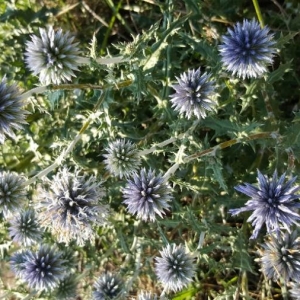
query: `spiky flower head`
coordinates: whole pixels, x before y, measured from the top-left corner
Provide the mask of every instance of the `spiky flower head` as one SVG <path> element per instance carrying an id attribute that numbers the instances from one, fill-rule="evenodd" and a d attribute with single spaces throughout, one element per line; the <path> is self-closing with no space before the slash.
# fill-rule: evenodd
<path id="1" fill-rule="evenodd" d="M 290 227 L 294 222 L 295 225 L 300 218 L 297 212 L 298 208 L 300 208 L 300 203 L 296 202 L 300 195 L 295 194 L 300 188 L 300 186 L 293 186 L 293 183 L 296 181 L 297 177 L 293 177 L 285 183 L 285 173 L 278 179 L 277 170 L 274 171 L 272 179 L 265 176 L 258 170 L 258 182 L 259 186 L 258 188 L 248 183 L 234 187 L 236 190 L 245 194 L 251 198 L 251 200 L 247 201 L 244 207 L 236 209 L 230 209 L 229 212 L 233 215 L 237 215 L 242 212 L 249 211 L 254 211 L 247 221 L 249 222 L 253 221 L 251 225 L 255 226 L 251 239 L 256 238 L 263 225 L 266 224 L 268 233 L 274 232 L 279 233 L 282 226 L 289 231 Z"/>
<path id="2" fill-rule="evenodd" d="M 193 281 L 192 277 L 194 276 L 195 272 L 195 268 L 194 257 L 181 245 L 169 244 L 160 251 L 161 257 L 156 257 L 156 263 L 155 267 L 157 276 L 167 290 L 178 291 L 186 287 L 189 283 Z"/>
<path id="3" fill-rule="evenodd" d="M 60 281 L 58 285 L 55 289 L 51 294 L 52 296 L 53 294 L 54 299 L 60 300 L 64 300 L 69 299 L 71 300 L 76 298 L 76 291 L 78 282 L 78 278 L 73 274 L 70 275 L 66 277 L 61 280 Z"/>
<path id="4" fill-rule="evenodd" d="M 19 265 L 19 273 L 17 273 L 21 279 L 27 283 L 29 287 L 39 291 L 43 291 L 44 290 L 48 291 L 53 290 L 66 275 L 66 267 L 64 266 L 64 262 L 61 258 L 61 252 L 56 249 L 55 247 L 46 245 L 42 245 L 37 251 L 31 251 L 29 250 L 23 253 L 21 257 L 17 257 L 21 262 Z M 16 266 L 16 256 L 13 261 L 13 264 Z"/>
<path id="5" fill-rule="evenodd" d="M 75 76 L 74 71 L 77 71 L 80 61 L 78 43 L 74 43 L 74 37 L 69 32 L 63 33 L 62 28 L 55 31 L 51 25 L 48 29 L 39 28 L 40 36 L 31 35 L 31 41 L 26 42 L 26 54 L 25 52 L 27 66 L 32 71 L 34 75 L 38 75 L 39 79 L 42 84 L 59 84 L 62 82 L 71 81 L 71 77 Z"/>
<path id="6" fill-rule="evenodd" d="M 235 24 L 234 29 L 228 29 L 228 33 L 222 37 L 223 43 L 219 46 L 219 50 L 222 57 L 222 63 L 226 69 L 239 77 L 245 78 L 260 77 L 267 71 L 266 65 L 272 64 L 274 54 L 276 50 L 274 46 L 275 42 L 273 39 L 273 34 L 269 34 L 270 29 L 266 26 L 261 30 L 259 23 L 254 19 L 250 21 L 244 19 L 242 24 L 238 22 Z"/>
<path id="7" fill-rule="evenodd" d="M 123 139 L 119 139 L 115 141 L 110 143 L 106 149 L 108 153 L 104 155 L 105 158 L 104 162 L 108 171 L 112 174 L 121 178 L 125 176 L 126 177 L 131 175 L 139 168 L 140 164 L 140 159 L 136 145 L 130 142 Z"/>
<path id="8" fill-rule="evenodd" d="M 125 203 L 129 212 L 134 215 L 136 214 L 138 218 L 147 221 L 148 219 L 153 222 L 156 220 L 156 214 L 163 218 L 163 214 L 165 214 L 164 210 L 169 208 L 171 206 L 167 203 L 170 202 L 173 198 L 171 194 L 171 188 L 165 180 L 161 174 L 155 176 L 155 171 L 150 169 L 148 172 L 144 168 L 138 173 L 133 173 L 133 179 L 128 179 L 127 184 L 123 190 L 123 196 L 124 200 L 123 203 Z"/>
<path id="9" fill-rule="evenodd" d="M 13 241 L 17 242 L 22 245 L 28 246 L 36 242 L 41 240 L 42 233 L 33 208 L 28 210 L 24 210 L 20 212 L 17 216 L 10 220 L 9 234 Z"/>
<path id="10" fill-rule="evenodd" d="M 286 282 L 292 279 L 296 281 L 300 281 L 300 241 L 299 234 L 295 229 L 291 234 L 287 232 L 283 232 L 278 236 L 271 234 L 268 241 L 262 245 L 264 249 L 258 250 L 261 256 L 259 260 L 262 266 L 262 270 L 266 277 L 275 281 L 279 280 L 281 278 Z"/>
<path id="11" fill-rule="evenodd" d="M 95 232 L 92 226 L 102 225 L 106 222 L 108 214 L 108 210 L 106 206 L 100 203 L 100 199 L 104 196 L 104 192 L 101 187 L 101 183 L 96 180 L 95 176 L 88 177 L 84 175 L 80 175 L 80 171 L 77 169 L 71 173 L 65 166 L 55 175 L 51 181 L 48 181 L 49 187 L 40 190 L 40 206 L 39 219 L 42 225 L 50 229 L 53 234 L 57 236 L 59 242 L 63 242 L 67 244 L 73 239 L 77 241 L 78 245 L 83 246 L 87 240 L 93 240 Z"/>
<path id="12" fill-rule="evenodd" d="M 109 273 L 105 273 L 98 278 L 94 285 L 95 290 L 93 293 L 94 300 L 99 300 L 116 299 L 121 296 L 123 289 L 124 282 L 123 281 L 120 277 L 114 274 Z"/>
<path id="13" fill-rule="evenodd" d="M 25 270 L 25 264 L 27 257 L 30 252 L 30 250 L 26 249 L 25 250 L 21 250 L 13 254 L 10 259 L 11 268 L 16 275 L 20 278 L 22 278 L 24 270 Z"/>
<path id="14" fill-rule="evenodd" d="M 2 212 L 5 217 L 9 217 L 13 213 L 21 209 L 24 204 L 26 200 L 26 194 L 27 196 L 25 185 L 24 187 L 25 179 L 16 173 L 12 172 L 8 172 L 2 171 L 4 172 L 0 172 L 0 212 Z"/>
<path id="15" fill-rule="evenodd" d="M 295 300 L 300 300 L 300 283 L 298 282 L 292 282 L 290 283 L 291 289 L 289 291 L 291 298 Z"/>
<path id="16" fill-rule="evenodd" d="M 193 115 L 199 119 L 207 117 L 207 111 L 212 111 L 217 104 L 213 99 L 217 94 L 214 92 L 215 88 L 215 81 L 210 81 L 211 74 L 205 73 L 201 75 L 200 67 L 196 70 L 189 70 L 181 74 L 180 78 L 176 77 L 178 84 L 172 85 L 176 92 L 174 94 L 170 95 L 173 109 L 181 114 L 185 115 L 189 120 Z"/>
<path id="17" fill-rule="evenodd" d="M 139 293 L 137 299 L 138 300 L 157 300 L 157 295 L 155 294 L 150 293 L 152 292 L 148 292 L 142 291 L 144 292 Z"/>
<path id="18" fill-rule="evenodd" d="M 4 77 L 0 83 L 0 143 L 4 143 L 6 135 L 14 139 L 15 138 L 15 134 L 12 129 L 22 129 L 22 124 L 26 124 L 25 118 L 28 112 L 23 109 L 24 103 L 16 84 L 8 85 L 6 81 L 6 77 Z"/>

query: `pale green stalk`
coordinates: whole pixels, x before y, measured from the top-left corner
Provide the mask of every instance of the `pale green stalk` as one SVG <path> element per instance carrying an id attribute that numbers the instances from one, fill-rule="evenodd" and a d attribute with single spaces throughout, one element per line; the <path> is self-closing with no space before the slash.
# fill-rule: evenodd
<path id="1" fill-rule="evenodd" d="M 256 13 L 258 19 L 260 23 L 261 28 L 262 28 L 266 25 L 264 25 L 264 21 L 261 13 L 260 7 L 258 1 L 259 0 L 252 0 Z"/>

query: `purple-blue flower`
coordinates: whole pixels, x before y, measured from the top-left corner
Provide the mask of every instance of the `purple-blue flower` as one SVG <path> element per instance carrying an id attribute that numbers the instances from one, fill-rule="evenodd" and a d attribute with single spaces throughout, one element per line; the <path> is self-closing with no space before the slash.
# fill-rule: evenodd
<path id="1" fill-rule="evenodd" d="M 137 215 L 137 217 L 145 221 L 149 220 L 154 222 L 157 214 L 158 215 L 163 218 L 164 211 L 170 207 L 169 203 L 173 198 L 171 194 L 171 187 L 165 181 L 164 177 L 160 175 L 156 175 L 154 171 L 150 169 L 149 171 L 143 169 L 138 173 L 134 173 L 132 180 L 128 180 L 126 187 L 123 190 L 123 194 L 124 202 L 127 206 L 128 211 L 132 214 Z"/>
<path id="2" fill-rule="evenodd" d="M 93 293 L 93 299 L 96 300 L 117 299 L 120 297 L 122 292 L 124 283 L 122 279 L 118 276 L 114 274 L 109 273 L 105 273 L 98 278 L 94 285 L 95 290 Z"/>
<path id="3" fill-rule="evenodd" d="M 12 256 L 11 261 L 12 267 L 16 274 L 32 288 L 39 291 L 47 290 L 48 291 L 52 290 L 57 287 L 60 281 L 65 278 L 66 274 L 66 266 L 64 265 L 64 261 L 61 257 L 62 253 L 52 246 L 44 245 L 41 245 L 37 251 L 26 250 L 18 253 Z"/>
<path id="4" fill-rule="evenodd" d="M 15 213 L 16 211 L 20 211 L 25 204 L 27 200 L 27 193 L 25 185 L 24 187 L 25 178 L 14 172 L 8 172 L 2 171 L 4 172 L 0 172 L 0 213 L 4 213 L 3 214 L 5 218 L 9 217 Z"/>
<path id="5" fill-rule="evenodd" d="M 222 37 L 223 43 L 219 46 L 219 50 L 222 57 L 221 59 L 223 64 L 226 69 L 239 77 L 245 78 L 260 77 L 267 71 L 266 65 L 272 64 L 274 54 L 276 50 L 274 46 L 275 42 L 273 39 L 273 34 L 269 34 L 270 29 L 266 26 L 262 29 L 257 21 L 253 19 L 252 21 L 244 20 L 243 23 L 236 23 L 233 29 L 228 29 L 228 33 Z"/>
<path id="6" fill-rule="evenodd" d="M 172 88 L 176 91 L 174 94 L 170 95 L 173 109 L 184 115 L 189 119 L 194 115 L 199 119 L 206 117 L 207 111 L 212 111 L 217 104 L 213 99 L 216 94 L 214 91 L 215 89 L 215 82 L 210 80 L 211 75 L 206 73 L 201 75 L 200 67 L 196 70 L 189 70 L 186 72 L 181 74 L 180 78 L 176 77 L 178 84 L 172 85 Z"/>
<path id="7" fill-rule="evenodd" d="M 42 231 L 36 217 L 35 212 L 32 208 L 27 210 L 24 210 L 10 220 L 9 234 L 13 241 L 17 242 L 22 245 L 28 246 L 41 240 Z"/>
<path id="8" fill-rule="evenodd" d="M 285 183 L 285 172 L 278 180 L 277 171 L 274 172 L 272 179 L 265 176 L 258 170 L 258 188 L 248 183 L 244 183 L 243 185 L 239 185 L 235 187 L 236 190 L 245 194 L 252 198 L 248 201 L 247 201 L 244 207 L 236 209 L 230 209 L 229 212 L 233 215 L 237 215 L 242 212 L 249 211 L 253 211 L 253 212 L 247 221 L 253 223 L 251 224 L 255 227 L 251 238 L 256 238 L 260 230 L 265 223 L 268 233 L 274 232 L 279 233 L 282 226 L 289 231 L 292 224 L 298 224 L 300 217 L 297 212 L 298 208 L 300 208 L 300 203 L 295 200 L 299 199 L 300 195 L 296 194 L 300 189 L 300 186 L 292 186 L 298 177 L 293 177 Z"/>
<path id="9" fill-rule="evenodd" d="M 300 241 L 299 234 L 296 230 L 291 233 L 285 232 L 281 232 L 280 235 L 270 235 L 269 239 L 266 243 L 262 245 L 263 249 L 260 249 L 259 252 L 261 257 L 257 260 L 261 262 L 263 272 L 267 278 L 277 281 L 281 278 L 286 282 L 293 279 L 297 282 L 300 280 Z"/>
<path id="10" fill-rule="evenodd" d="M 195 269 L 194 256 L 187 252 L 185 248 L 181 245 L 178 246 L 174 244 L 169 244 L 160 251 L 161 257 L 156 257 L 156 265 L 155 267 L 157 276 L 164 286 L 166 290 L 178 291 L 186 287 L 189 283 L 193 281 L 192 277 L 193 277 L 195 273 Z"/>
<path id="11" fill-rule="evenodd" d="M 26 123 L 25 119 L 28 113 L 27 111 L 23 109 L 24 103 L 24 99 L 22 99 L 20 92 L 15 84 L 8 85 L 6 81 L 6 77 L 4 77 L 0 83 L 0 143 L 3 144 L 6 136 L 13 138 L 17 137 L 16 136 L 12 129 L 21 129 L 23 124 L 27 124 Z"/>
<path id="12" fill-rule="evenodd" d="M 129 141 L 122 139 L 118 139 L 110 143 L 109 143 L 107 149 L 106 147 L 107 154 L 104 154 L 105 159 L 104 162 L 108 171 L 113 175 L 117 176 L 121 178 L 123 177 L 127 177 L 133 174 L 139 167 L 141 162 L 138 151 L 136 145 Z"/>
<path id="13" fill-rule="evenodd" d="M 33 73 L 34 75 L 38 75 L 41 83 L 44 84 L 59 84 L 66 81 L 71 81 L 71 78 L 75 76 L 74 71 L 77 71 L 80 64 L 80 61 L 78 43 L 74 43 L 74 37 L 69 32 L 63 33 L 62 29 L 55 31 L 51 26 L 46 29 L 39 28 L 40 36 L 32 35 L 31 38 L 32 40 L 26 43 L 26 63 L 28 67 Z"/>
<path id="14" fill-rule="evenodd" d="M 57 237 L 59 242 L 69 244 L 71 240 L 76 240 L 79 246 L 83 246 L 86 241 L 94 240 L 96 232 L 93 227 L 97 225 L 102 225 L 107 221 L 108 211 L 107 205 L 100 203 L 105 193 L 101 186 L 102 182 L 97 181 L 95 176 L 80 175 L 80 172 L 77 168 L 73 173 L 65 167 L 58 171 L 53 177 L 52 181 L 48 180 L 49 187 L 40 188 L 39 215 L 39 220 L 44 227 L 49 228 L 52 233 Z"/>

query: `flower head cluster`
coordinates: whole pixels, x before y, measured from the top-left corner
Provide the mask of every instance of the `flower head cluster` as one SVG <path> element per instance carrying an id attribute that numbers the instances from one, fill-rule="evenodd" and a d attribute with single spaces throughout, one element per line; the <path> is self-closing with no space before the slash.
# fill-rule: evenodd
<path id="1" fill-rule="evenodd" d="M 12 268 L 20 278 L 28 284 L 32 288 L 39 291 L 48 290 L 46 291 L 53 290 L 66 275 L 66 267 L 64 266 L 64 262 L 61 258 L 61 253 L 56 248 L 49 246 L 42 245 L 37 251 L 33 251 L 29 250 L 24 251 L 14 254 L 11 259 Z"/>
<path id="2" fill-rule="evenodd" d="M 20 94 L 16 85 L 7 85 L 5 76 L 0 83 L 0 143 L 4 143 L 5 135 L 15 139 L 15 135 L 12 129 L 22 129 L 22 124 L 26 124 L 25 118 L 28 112 L 23 109 L 24 103 L 23 99 L 21 98 Z"/>
<path id="3" fill-rule="evenodd" d="M 278 236 L 270 235 L 269 241 L 262 245 L 264 249 L 259 251 L 261 256 L 260 261 L 261 261 L 263 273 L 270 279 L 277 281 L 281 277 L 287 282 L 292 279 L 298 282 L 300 279 L 300 240 L 299 235 L 297 231 L 293 231 L 291 234 L 287 232 L 286 233 L 282 233 Z"/>
<path id="4" fill-rule="evenodd" d="M 78 43 L 74 43 L 74 37 L 69 32 L 63 33 L 62 29 L 60 29 L 55 32 L 52 26 L 46 29 L 39 28 L 40 36 L 32 35 L 31 38 L 32 40 L 26 43 L 27 48 L 25 53 L 27 66 L 32 71 L 34 75 L 39 75 L 40 82 L 43 84 L 59 84 L 66 81 L 71 81 L 71 77 L 76 75 L 72 72 L 78 70 L 79 63 L 80 59 L 79 54 Z"/>
<path id="5" fill-rule="evenodd" d="M 110 143 L 106 149 L 108 153 L 104 155 L 105 159 L 104 162 L 106 165 L 106 169 L 112 174 L 121 178 L 124 176 L 126 177 L 131 175 L 139 168 L 140 164 L 140 158 L 138 154 L 138 151 L 135 145 L 129 141 L 121 140 L 119 139 Z"/>
<path id="6" fill-rule="evenodd" d="M 236 209 L 230 209 L 229 211 L 232 215 L 236 215 L 242 212 L 249 211 L 254 211 L 247 221 L 249 222 L 253 221 L 252 224 L 255 228 L 251 238 L 256 238 L 261 228 L 265 224 L 269 233 L 275 232 L 280 233 L 280 225 L 289 230 L 292 223 L 296 224 L 300 219 L 300 217 L 297 212 L 298 208 L 300 208 L 300 203 L 296 202 L 300 195 L 294 194 L 300 190 L 300 186 L 292 186 L 298 177 L 294 177 L 285 183 L 285 172 L 278 180 L 277 171 L 274 172 L 272 179 L 267 179 L 258 169 L 258 180 L 259 186 L 258 188 L 248 183 L 234 187 L 236 190 L 245 194 L 251 198 L 251 200 L 247 201 L 244 207 Z"/>
<path id="7" fill-rule="evenodd" d="M 123 190 L 123 194 L 124 202 L 127 206 L 128 211 L 132 214 L 136 214 L 138 218 L 146 221 L 149 220 L 154 222 L 156 218 L 156 214 L 163 218 L 164 209 L 168 209 L 171 206 L 167 203 L 172 200 L 171 187 L 166 183 L 164 178 L 160 175 L 155 176 L 155 171 L 149 170 L 148 173 L 145 169 L 141 169 L 140 173 L 134 173 L 132 180 L 128 180 L 126 187 Z"/>
<path id="8" fill-rule="evenodd" d="M 95 290 L 93 293 L 94 300 L 96 300 L 117 299 L 121 294 L 123 289 L 123 280 L 118 276 L 114 274 L 108 273 L 105 274 L 100 276 L 97 280 L 94 285 Z"/>
<path id="9" fill-rule="evenodd" d="M 161 257 L 156 257 L 156 273 L 159 279 L 163 284 L 167 290 L 177 291 L 182 289 L 190 283 L 195 273 L 194 257 L 186 251 L 186 249 L 181 245 L 177 246 L 174 244 L 171 245 L 169 244 L 164 248 L 160 251 Z"/>
<path id="10" fill-rule="evenodd" d="M 84 175 L 80 175 L 77 169 L 72 173 L 66 168 L 62 168 L 53 178 L 50 182 L 48 190 L 42 188 L 40 195 L 41 199 L 40 206 L 39 219 L 42 225 L 50 229 L 53 234 L 57 236 L 59 242 L 63 242 L 68 244 L 74 238 L 81 247 L 85 241 L 90 240 L 94 238 L 94 234 L 93 225 L 101 225 L 106 221 L 108 214 L 108 210 L 106 206 L 99 203 L 99 200 L 105 195 L 101 186 L 101 182 L 97 182 L 94 176 L 88 178 Z"/>
<path id="11" fill-rule="evenodd" d="M 212 99 L 215 91 L 214 82 L 209 80 L 211 75 L 205 73 L 201 75 L 200 68 L 196 70 L 190 70 L 180 75 L 180 78 L 176 77 L 178 84 L 172 85 L 173 89 L 175 89 L 175 94 L 170 95 L 173 108 L 181 114 L 185 114 L 189 120 L 193 114 L 199 119 L 206 117 L 206 111 L 212 111 L 214 107 L 217 103 Z"/>
<path id="12" fill-rule="evenodd" d="M 155 294 L 150 293 L 152 292 L 143 292 L 139 293 L 139 294 L 137 298 L 137 300 L 157 300 L 157 295 Z"/>
<path id="13" fill-rule="evenodd" d="M 34 210 L 30 209 L 29 210 L 25 210 L 20 212 L 20 214 L 14 217 L 10 222 L 11 224 L 9 228 L 9 234 L 12 239 L 13 237 L 13 241 L 20 243 L 22 245 L 28 246 L 42 239 L 41 238 L 42 233 L 40 229 L 38 228 L 40 227 L 38 222 L 36 218 Z"/>
<path id="14" fill-rule="evenodd" d="M 265 27 L 261 29 L 258 22 L 253 19 L 252 21 L 244 20 L 242 24 L 238 22 L 234 27 L 234 29 L 228 29 L 228 34 L 223 37 L 223 44 L 219 46 L 219 50 L 222 57 L 222 61 L 227 70 L 233 73 L 233 75 L 237 74 L 238 77 L 247 78 L 254 77 L 254 78 L 262 76 L 267 70 L 266 65 L 273 63 L 273 56 L 276 50 L 274 46 L 273 35 L 269 33 L 269 28 Z"/>
<path id="15" fill-rule="evenodd" d="M 16 173 L 10 172 L 0 172 L 0 212 L 6 217 L 10 216 L 13 212 L 20 210 L 26 199 L 26 189 L 24 185 L 25 179 Z"/>

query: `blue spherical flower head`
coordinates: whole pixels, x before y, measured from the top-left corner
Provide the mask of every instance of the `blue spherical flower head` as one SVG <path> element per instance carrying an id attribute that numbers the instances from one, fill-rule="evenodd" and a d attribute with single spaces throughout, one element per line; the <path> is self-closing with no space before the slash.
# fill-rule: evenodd
<path id="1" fill-rule="evenodd" d="M 0 82 L 0 143 L 4 143 L 6 135 L 12 138 L 16 137 L 12 129 L 21 129 L 23 124 L 27 124 L 26 123 L 25 119 L 28 113 L 28 112 L 23 109 L 24 104 L 24 100 L 23 100 L 19 91 L 16 85 L 8 85 L 6 81 L 6 76 Z"/>
<path id="2" fill-rule="evenodd" d="M 94 285 L 95 290 L 93 293 L 93 300 L 97 300 L 118 299 L 121 295 L 123 288 L 123 280 L 118 276 L 114 274 L 108 273 L 105 274 L 100 276 L 97 280 Z"/>
<path id="3" fill-rule="evenodd" d="M 5 172 L 0 172 L 0 213 L 3 213 L 4 217 L 6 218 L 10 216 L 17 211 L 21 210 L 22 207 L 25 203 L 27 199 L 27 194 L 26 189 L 24 185 L 26 179 L 16 173 L 12 172 L 7 172 L 3 171 Z"/>
<path id="4" fill-rule="evenodd" d="M 192 278 L 195 274 L 195 270 L 194 257 L 189 253 L 186 250 L 182 245 L 177 246 L 174 244 L 171 245 L 169 244 L 164 248 L 160 251 L 161 257 L 156 257 L 156 273 L 159 279 L 167 290 L 177 291 L 182 289 L 192 282 Z"/>
<path id="5" fill-rule="evenodd" d="M 61 82 L 70 81 L 73 76 L 75 76 L 74 71 L 78 70 L 78 66 L 80 65 L 80 57 L 78 56 L 80 52 L 78 48 L 78 43 L 74 43 L 74 37 L 69 32 L 63 33 L 62 29 L 55 31 L 51 26 L 46 29 L 39 28 L 40 36 L 32 35 L 31 38 L 33 40 L 26 43 L 26 54 L 25 52 L 27 66 L 32 71 L 34 75 L 38 75 L 41 83 L 44 84 L 60 84 Z"/>
<path id="6" fill-rule="evenodd" d="M 141 169 L 140 173 L 134 173 L 132 180 L 128 180 L 126 187 L 123 190 L 123 195 L 124 199 L 123 203 L 127 204 L 128 211 L 132 214 L 136 214 L 138 218 L 139 218 L 145 221 L 149 220 L 153 222 L 156 220 L 156 214 L 163 218 L 164 209 L 168 209 L 171 206 L 167 203 L 173 199 L 171 195 L 171 188 L 165 181 L 164 177 L 160 175 L 155 175 L 155 171 L 149 170 L 148 173 L 145 169 Z"/>
<path id="7" fill-rule="evenodd" d="M 280 235 L 270 235 L 269 241 L 262 245 L 264 249 L 260 249 L 259 252 L 261 256 L 258 260 L 262 265 L 262 270 L 266 277 L 275 281 L 278 281 L 281 277 L 286 283 L 293 279 L 298 282 L 300 279 L 300 241 L 299 234 L 296 230 L 291 233 L 285 232 L 281 232 Z"/>
<path id="8" fill-rule="evenodd" d="M 110 143 L 106 149 L 108 153 L 104 155 L 105 158 L 104 162 L 108 171 L 112 174 L 121 178 L 123 177 L 127 177 L 133 174 L 139 168 L 140 164 L 140 159 L 136 145 L 128 141 L 119 139 Z"/>
<path id="9" fill-rule="evenodd" d="M 40 197 L 43 201 L 39 201 L 39 220 L 44 227 L 49 228 L 54 235 L 58 238 L 58 241 L 68 244 L 72 240 L 76 240 L 79 246 L 83 246 L 86 241 L 92 241 L 95 237 L 96 232 L 93 227 L 97 225 L 102 225 L 107 221 L 108 209 L 106 205 L 100 203 L 101 199 L 105 194 L 100 182 L 93 176 L 88 177 L 84 175 L 80 175 L 80 171 L 77 169 L 72 173 L 65 166 L 53 177 L 52 181 L 48 181 L 49 188 L 40 189 Z"/>
<path id="10" fill-rule="evenodd" d="M 24 270 L 26 269 L 25 264 L 27 257 L 30 252 L 30 250 L 26 249 L 27 250 L 22 250 L 14 253 L 11 257 L 10 260 L 11 268 L 16 275 L 20 278 L 23 278 Z"/>
<path id="11" fill-rule="evenodd" d="M 272 63 L 274 54 L 276 50 L 274 46 L 273 34 L 270 34 L 267 26 L 262 29 L 257 21 L 253 19 L 252 21 L 245 20 L 241 23 L 237 23 L 234 27 L 234 29 L 228 29 L 228 34 L 222 37 L 223 43 L 219 46 L 219 50 L 222 57 L 222 62 L 226 69 L 239 77 L 246 78 L 246 77 L 251 78 L 261 77 L 267 70 L 266 66 Z"/>
<path id="12" fill-rule="evenodd" d="M 201 75 L 200 68 L 196 70 L 190 70 L 180 75 L 180 78 L 176 77 L 178 84 L 172 85 L 176 92 L 175 94 L 170 95 L 173 108 L 181 114 L 185 115 L 189 119 L 194 115 L 199 119 L 206 117 L 207 113 L 206 111 L 212 111 L 214 107 L 217 103 L 212 99 L 216 96 L 214 84 L 215 82 L 209 80 L 211 75 L 205 73 Z"/>
<path id="13" fill-rule="evenodd" d="M 277 171 L 274 172 L 272 179 L 267 179 L 258 169 L 258 180 L 259 186 L 258 188 L 248 183 L 234 187 L 236 190 L 245 194 L 251 198 L 251 200 L 247 201 L 244 207 L 236 209 L 230 209 L 229 212 L 233 215 L 237 215 L 242 212 L 249 211 L 254 211 L 247 221 L 249 222 L 253 221 L 252 224 L 255 228 L 251 237 L 249 238 L 256 238 L 263 225 L 266 224 L 268 233 L 274 232 L 279 233 L 282 226 L 289 231 L 292 224 L 298 224 L 300 217 L 297 212 L 298 208 L 300 208 L 300 203 L 296 202 L 300 195 L 294 193 L 300 190 L 300 186 L 292 186 L 298 177 L 294 177 L 285 183 L 285 172 L 278 180 Z"/>
<path id="14" fill-rule="evenodd" d="M 10 220 L 9 234 L 13 241 L 20 243 L 22 245 L 28 246 L 40 240 L 41 240 L 42 231 L 40 230 L 40 226 L 35 215 L 34 210 L 30 209 L 19 212 L 21 213 Z"/>
<path id="15" fill-rule="evenodd" d="M 36 252 L 30 251 L 25 254 L 24 261 L 23 266 L 22 264 L 21 279 L 23 280 L 32 288 L 39 291 L 47 290 L 48 291 L 52 290 L 57 287 L 59 283 L 66 275 L 66 268 L 64 265 L 64 261 L 61 257 L 62 253 L 54 247 L 46 245 L 42 245 Z"/>

